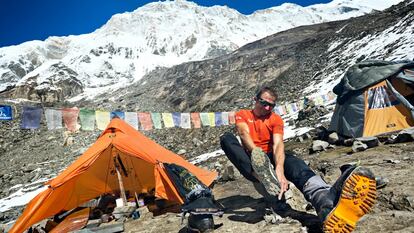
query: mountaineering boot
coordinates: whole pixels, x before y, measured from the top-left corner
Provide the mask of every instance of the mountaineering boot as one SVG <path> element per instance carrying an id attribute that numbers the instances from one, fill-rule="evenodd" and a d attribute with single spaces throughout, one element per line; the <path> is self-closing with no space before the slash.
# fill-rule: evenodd
<path id="1" fill-rule="evenodd" d="M 346 165 L 341 167 L 342 174 L 331 188 L 327 189 L 326 183 L 318 176 L 311 177 L 305 185 L 303 190 L 305 196 L 312 204 L 314 206 L 319 217 L 323 223 L 323 232 L 352 232 L 354 229 L 358 220 L 372 209 L 376 198 L 376 187 L 375 178 L 371 171 L 363 167 L 357 167 L 353 165 Z"/>
<path id="2" fill-rule="evenodd" d="M 277 196 L 279 194 L 280 190 L 280 185 L 277 179 L 274 168 L 269 159 L 266 153 L 264 153 L 262 149 L 257 147 L 252 150 L 251 157 L 252 165 L 253 169 L 259 177 L 259 181 L 263 184 L 268 194 L 269 194 L 273 196 Z"/>

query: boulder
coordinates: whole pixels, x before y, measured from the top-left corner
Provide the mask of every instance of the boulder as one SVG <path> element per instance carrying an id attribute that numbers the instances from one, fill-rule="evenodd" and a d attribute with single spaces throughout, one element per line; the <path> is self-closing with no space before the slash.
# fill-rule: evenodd
<path id="1" fill-rule="evenodd" d="M 177 153 L 179 155 L 183 155 L 187 153 L 188 152 L 184 149 L 180 149 Z"/>
<path id="2" fill-rule="evenodd" d="M 372 137 L 361 137 L 354 139 L 357 141 L 359 141 L 366 145 L 367 145 L 368 149 L 369 148 L 375 147 L 379 145 L 379 141 L 377 137 L 376 137 L 370 136 Z"/>
<path id="3" fill-rule="evenodd" d="M 352 148 L 352 151 L 355 152 L 363 151 L 369 148 L 368 147 L 368 146 L 360 141 L 356 141 L 358 140 L 354 141 Z"/>
<path id="4" fill-rule="evenodd" d="M 337 133 L 335 132 L 334 132 L 328 135 L 328 143 L 333 144 L 337 144 L 339 140 L 339 137 Z"/>
<path id="5" fill-rule="evenodd" d="M 219 174 L 220 176 L 219 180 L 223 182 L 234 180 L 240 175 L 237 170 L 231 162 L 227 160 L 220 160 L 215 163 L 214 168 Z"/>
<path id="6" fill-rule="evenodd" d="M 315 152 L 322 151 L 326 150 L 326 149 L 329 145 L 329 143 L 325 141 L 319 140 L 315 140 L 314 142 L 313 140 L 312 147 L 312 151 Z"/>
<path id="7" fill-rule="evenodd" d="M 115 208 L 113 212 L 113 216 L 114 214 L 115 219 L 119 219 L 123 217 L 127 217 L 131 216 L 131 215 L 136 209 L 136 207 L 132 206 L 119 206 L 115 207 Z"/>
<path id="8" fill-rule="evenodd" d="M 348 147 L 353 145 L 353 144 L 355 140 L 354 138 L 348 138 L 350 139 L 346 139 L 343 141 L 343 145 L 345 146 L 349 146 Z"/>
<path id="9" fill-rule="evenodd" d="M 414 139 L 414 127 L 413 127 L 402 130 L 398 133 L 397 138 L 397 142 L 406 142 L 413 141 Z"/>

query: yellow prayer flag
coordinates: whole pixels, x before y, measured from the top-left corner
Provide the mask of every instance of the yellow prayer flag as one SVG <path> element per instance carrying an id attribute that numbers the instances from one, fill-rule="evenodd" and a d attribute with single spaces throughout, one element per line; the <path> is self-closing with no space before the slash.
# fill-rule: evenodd
<path id="1" fill-rule="evenodd" d="M 210 112 L 208 113 L 210 126 L 213 127 L 215 126 L 215 113 L 214 112 Z"/>
<path id="2" fill-rule="evenodd" d="M 172 115 L 172 113 L 162 113 L 162 118 L 164 122 L 164 126 L 167 128 L 171 128 L 174 127 L 174 123 Z"/>
<path id="3" fill-rule="evenodd" d="M 100 130 L 105 130 L 108 125 L 110 121 L 110 112 L 104 111 L 99 111 L 99 110 L 95 112 L 96 121 L 97 125 L 97 128 Z"/>

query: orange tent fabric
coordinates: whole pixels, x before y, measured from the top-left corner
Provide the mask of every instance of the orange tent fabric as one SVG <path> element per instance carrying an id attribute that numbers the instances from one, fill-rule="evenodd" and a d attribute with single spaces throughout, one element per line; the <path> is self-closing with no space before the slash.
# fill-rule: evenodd
<path id="1" fill-rule="evenodd" d="M 216 179 L 217 173 L 199 168 L 172 152 L 164 148 L 137 131 L 121 119 L 114 118 L 93 145 L 61 174 L 54 179 L 46 183 L 49 187 L 29 202 L 24 211 L 9 232 L 22 232 L 39 221 L 63 211 L 72 209 L 84 203 L 105 193 L 119 193 L 119 185 L 116 168 L 121 172 L 125 190 L 131 193 L 145 193 L 155 188 L 155 196 L 183 203 L 183 201 L 163 167 L 163 163 L 174 163 L 187 169 L 208 187 Z"/>

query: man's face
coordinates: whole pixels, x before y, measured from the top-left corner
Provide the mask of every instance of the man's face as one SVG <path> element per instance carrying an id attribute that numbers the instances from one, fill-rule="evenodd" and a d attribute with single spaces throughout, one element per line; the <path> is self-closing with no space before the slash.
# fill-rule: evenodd
<path id="1" fill-rule="evenodd" d="M 255 100 L 255 111 L 259 116 L 263 116 L 267 115 L 271 113 L 275 105 L 275 101 L 276 101 L 275 97 L 274 97 L 267 92 L 265 92 L 261 94 L 259 98 L 256 97 Z"/>

